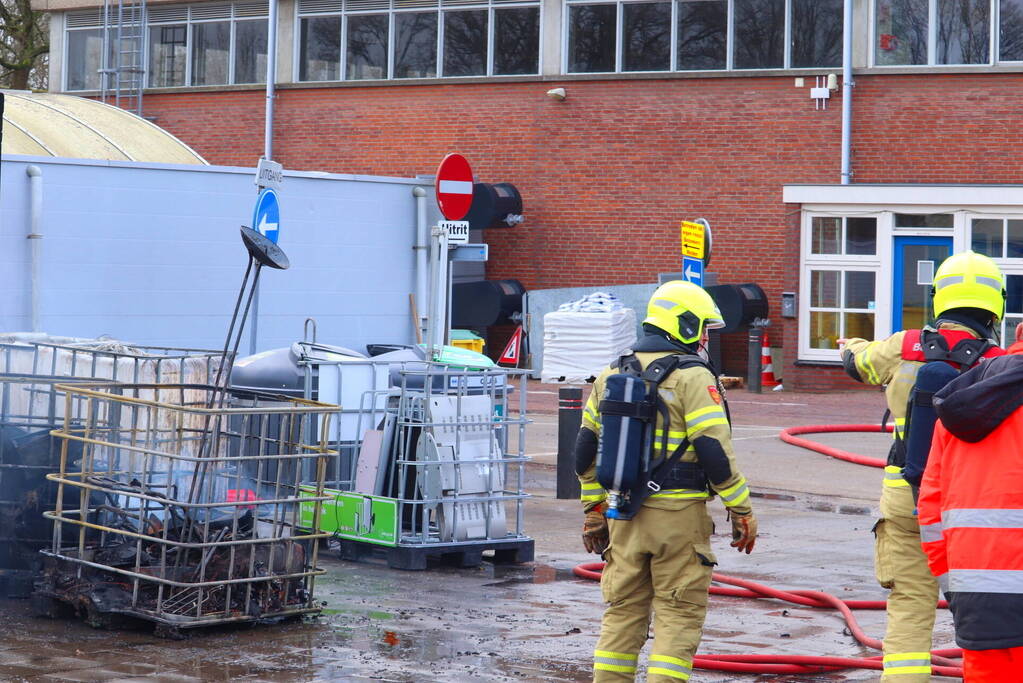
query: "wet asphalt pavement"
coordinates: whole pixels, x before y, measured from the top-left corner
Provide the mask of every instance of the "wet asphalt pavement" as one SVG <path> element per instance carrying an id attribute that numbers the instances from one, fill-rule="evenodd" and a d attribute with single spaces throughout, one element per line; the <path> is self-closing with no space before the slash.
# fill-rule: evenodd
<path id="1" fill-rule="evenodd" d="M 437 566 L 423 572 L 391 571 L 381 559 L 355 563 L 340 560 L 335 550 L 322 549 L 320 563 L 327 571 L 314 588 L 324 610 L 321 616 L 273 626 L 209 629 L 178 642 L 156 638 L 151 631 L 96 631 L 78 621 L 35 618 L 27 600 L 0 600 L 0 680 L 9 681 L 517 681 L 587 681 L 602 608 L 598 584 L 573 576 L 572 567 L 597 558 L 585 554 L 579 541 L 580 509 L 577 501 L 557 499 L 554 494 L 557 425 L 551 386 L 533 385 L 530 396 L 536 421 L 529 429 L 527 448 L 536 460 L 528 466 L 525 531 L 536 540 L 536 562 L 523 565 L 464 568 Z M 881 471 L 842 462 L 784 444 L 776 438 L 780 427 L 818 423 L 877 422 L 883 397 L 875 393 L 822 395 L 731 392 L 736 444 L 742 469 L 758 494 L 754 502 L 762 533 L 752 556 L 740 555 L 727 546 L 725 511 L 718 501 L 710 505 L 719 530 L 713 542 L 721 572 L 783 588 L 823 590 L 847 599 L 884 599 L 872 575 L 872 535 Z M 700 653 L 796 654 L 869 656 L 877 653 L 855 643 L 838 613 L 777 602 L 712 596 Z M 693 681 L 875 681 L 877 672 L 849 671 L 795 677 L 700 672 L 693 675 Z M 864 454 L 882 456 L 889 442 L 878 434 L 844 434 L 819 440 Z M 934 647 L 954 647 L 950 616 L 940 612 Z M 858 612 L 857 617 L 868 634 L 881 637 L 884 612 Z"/>

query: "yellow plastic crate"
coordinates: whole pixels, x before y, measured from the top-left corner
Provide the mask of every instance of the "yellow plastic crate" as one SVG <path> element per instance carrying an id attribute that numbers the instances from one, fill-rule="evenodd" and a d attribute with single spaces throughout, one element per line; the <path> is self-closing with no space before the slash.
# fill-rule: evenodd
<path id="1" fill-rule="evenodd" d="M 457 347 L 473 351 L 479 353 L 483 353 L 485 344 L 484 340 L 468 330 L 451 330 L 451 345 Z"/>

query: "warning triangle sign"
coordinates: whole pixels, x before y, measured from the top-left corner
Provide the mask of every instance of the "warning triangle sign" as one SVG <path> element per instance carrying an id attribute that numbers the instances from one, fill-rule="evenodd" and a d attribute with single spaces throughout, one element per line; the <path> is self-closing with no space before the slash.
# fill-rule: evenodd
<path id="1" fill-rule="evenodd" d="M 519 364 L 522 342 L 522 326 L 518 326 L 512 335 L 497 362 L 500 364 L 510 364 L 517 368 Z"/>

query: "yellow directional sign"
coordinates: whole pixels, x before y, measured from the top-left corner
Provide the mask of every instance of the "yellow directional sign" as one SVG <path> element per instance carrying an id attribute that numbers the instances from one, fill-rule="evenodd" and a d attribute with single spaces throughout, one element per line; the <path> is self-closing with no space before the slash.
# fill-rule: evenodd
<path id="1" fill-rule="evenodd" d="M 681 244 L 683 256 L 703 260 L 705 255 L 705 228 L 703 224 L 689 221 L 681 221 Z"/>

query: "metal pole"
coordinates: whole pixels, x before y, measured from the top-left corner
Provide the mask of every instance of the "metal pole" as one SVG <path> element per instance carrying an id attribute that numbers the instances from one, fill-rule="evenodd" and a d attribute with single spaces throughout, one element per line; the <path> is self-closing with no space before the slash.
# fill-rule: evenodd
<path id="1" fill-rule="evenodd" d="M 850 184 L 852 175 L 851 166 L 851 129 L 852 107 L 852 91 L 854 85 L 852 70 L 852 48 L 853 0 L 844 0 L 843 51 L 843 81 L 842 104 L 841 153 L 841 185 Z"/>
<path id="2" fill-rule="evenodd" d="M 762 386 L 761 382 L 762 376 L 762 343 L 763 329 L 751 325 L 749 333 L 748 358 L 748 376 L 747 383 L 749 391 L 753 393 L 762 393 Z"/>
<path id="3" fill-rule="evenodd" d="M 269 0 L 267 51 L 266 95 L 265 116 L 264 145 L 263 157 L 269 161 L 273 159 L 273 136 L 276 60 L 276 46 L 278 5 L 277 0 Z M 259 309 L 260 291 L 257 279 L 252 302 L 249 354 L 255 354 L 257 350 Z M 257 230 L 257 225 L 251 227 Z"/>
<path id="4" fill-rule="evenodd" d="M 575 443 L 581 426 L 582 410 L 582 389 L 577 387 L 559 388 L 558 435 L 558 444 L 556 484 L 556 498 L 561 499 L 578 499 L 580 495 L 580 485 L 575 471 L 574 454 Z"/>
<path id="5" fill-rule="evenodd" d="M 276 47 L 278 4 L 277 0 L 269 0 L 267 51 L 266 102 L 264 148 L 264 158 L 272 161 L 275 87 L 276 63 Z"/>
<path id="6" fill-rule="evenodd" d="M 31 165 L 26 168 L 26 172 L 29 177 L 30 193 L 30 214 L 29 231 L 26 236 L 29 241 L 30 249 L 30 323 L 32 332 L 40 332 L 39 318 L 40 312 L 39 281 L 40 240 L 42 239 L 41 226 L 41 219 L 43 207 L 42 198 L 42 170 L 37 166 Z"/>
<path id="7" fill-rule="evenodd" d="M 416 236 L 415 247 L 416 281 L 415 290 L 416 308 L 415 315 L 420 338 L 426 338 L 426 317 L 422 311 L 423 303 L 428 301 L 428 273 L 430 230 L 427 222 L 426 189 L 417 186 L 413 190 L 416 206 Z"/>

